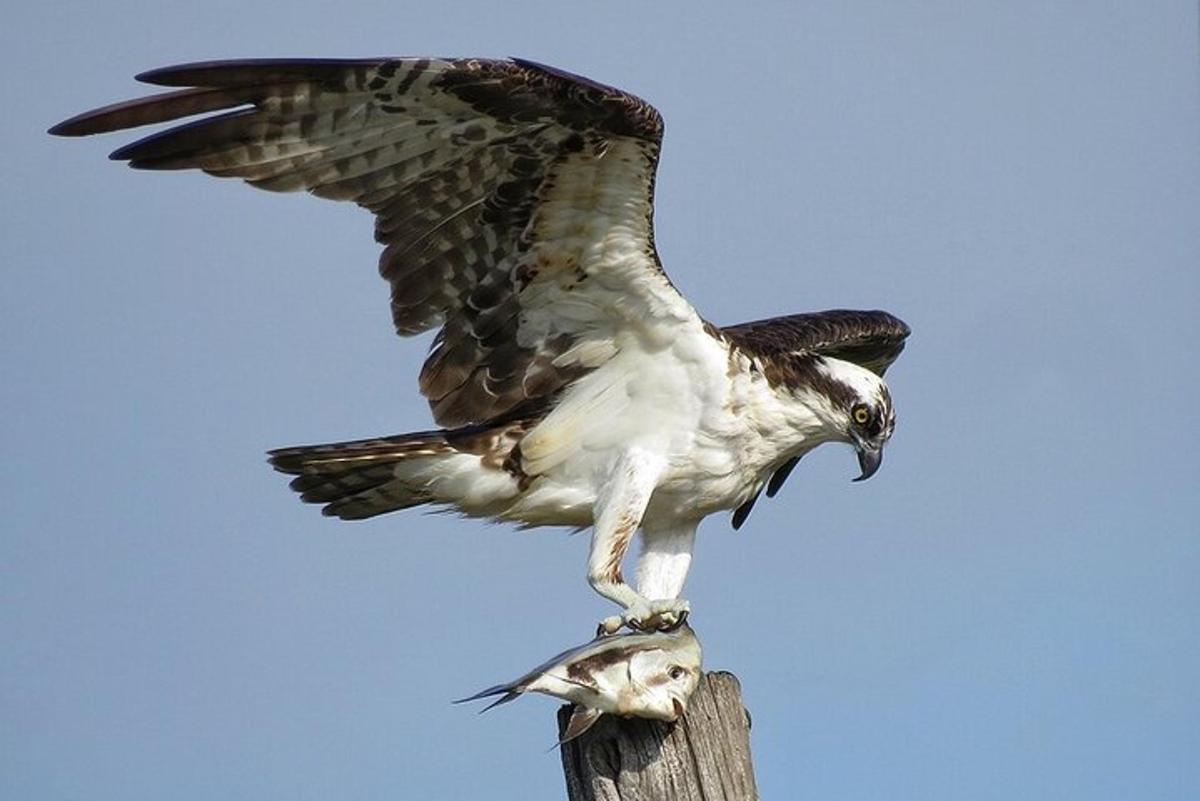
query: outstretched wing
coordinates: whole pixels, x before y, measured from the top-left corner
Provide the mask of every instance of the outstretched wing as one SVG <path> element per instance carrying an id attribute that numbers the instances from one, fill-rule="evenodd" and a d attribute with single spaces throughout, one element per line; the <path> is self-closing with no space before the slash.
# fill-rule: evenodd
<path id="1" fill-rule="evenodd" d="M 721 334 L 735 345 L 753 354 L 771 355 L 812 353 L 853 362 L 882 376 L 903 350 L 911 329 L 902 321 L 883 311 L 830 310 L 821 312 L 787 316 L 745 323 L 720 329 Z"/>
<path id="2" fill-rule="evenodd" d="M 528 61 L 381 59 L 210 62 L 169 67 L 137 76 L 144 82 L 183 89 L 90 111 L 51 128 L 56 135 L 87 135 L 220 112 L 143 139 L 111 155 L 144 169 L 200 169 L 216 176 L 242 178 L 255 187 L 278 191 L 306 190 L 319 197 L 353 201 L 376 214 L 376 239 L 385 246 L 378 268 L 391 285 L 391 308 L 397 333 L 407 336 L 441 325 L 419 381 L 439 425 L 452 426 L 487 421 L 547 398 L 613 355 L 620 330 L 696 316 L 661 270 L 653 241 L 651 204 L 663 122 L 655 109 L 632 95 Z"/>

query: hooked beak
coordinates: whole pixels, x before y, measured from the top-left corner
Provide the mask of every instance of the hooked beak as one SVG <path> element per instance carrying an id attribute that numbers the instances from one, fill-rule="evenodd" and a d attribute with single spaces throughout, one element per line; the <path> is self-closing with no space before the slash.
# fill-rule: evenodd
<path id="1" fill-rule="evenodd" d="M 852 480 L 856 482 L 866 480 L 876 473 L 881 465 L 882 459 L 882 448 L 872 448 L 866 445 L 861 444 L 857 444 L 856 447 L 858 459 L 862 475 Z"/>
<path id="2" fill-rule="evenodd" d="M 673 697 L 672 702 L 673 708 L 677 719 L 683 717 L 686 711 L 686 706 L 682 701 Z"/>

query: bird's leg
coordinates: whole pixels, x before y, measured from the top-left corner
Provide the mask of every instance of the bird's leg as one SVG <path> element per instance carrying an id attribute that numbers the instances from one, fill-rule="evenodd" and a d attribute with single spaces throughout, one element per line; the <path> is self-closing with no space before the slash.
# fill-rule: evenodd
<path id="1" fill-rule="evenodd" d="M 678 597 L 683 588 L 691 562 L 694 540 L 698 521 L 682 521 L 669 527 L 644 525 L 642 531 L 642 548 L 637 567 L 637 585 L 639 594 L 648 599 L 659 628 L 668 627 L 679 622 L 690 609 L 688 602 Z"/>
<path id="2" fill-rule="evenodd" d="M 588 564 L 588 581 L 596 591 L 624 608 L 622 615 L 606 618 L 599 626 L 600 633 L 611 634 L 628 625 L 634 628 L 643 628 L 646 624 L 654 622 L 655 614 L 649 602 L 625 582 L 621 568 L 623 559 L 665 465 L 663 458 L 642 449 L 630 449 L 617 460 L 596 500 L 594 511 L 594 525 Z"/>

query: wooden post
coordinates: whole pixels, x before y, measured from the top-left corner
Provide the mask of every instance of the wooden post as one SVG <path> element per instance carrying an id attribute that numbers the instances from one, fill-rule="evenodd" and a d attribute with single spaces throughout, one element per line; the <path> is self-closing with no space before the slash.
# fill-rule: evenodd
<path id="1" fill-rule="evenodd" d="M 749 747 L 750 718 L 742 703 L 739 681 L 729 672 L 706 673 L 689 702 L 686 716 L 674 724 L 642 719 L 606 715 L 587 732 L 560 748 L 569 801 L 751 801 L 758 798 Z M 571 704 L 559 709 L 558 720 L 560 734 L 570 716 Z"/>

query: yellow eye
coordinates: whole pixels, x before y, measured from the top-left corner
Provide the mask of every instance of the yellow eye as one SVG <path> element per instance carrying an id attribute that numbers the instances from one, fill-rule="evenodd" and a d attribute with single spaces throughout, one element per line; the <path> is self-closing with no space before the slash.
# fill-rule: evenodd
<path id="1" fill-rule="evenodd" d="M 865 404 L 857 404 L 852 410 L 852 417 L 855 423 L 859 425 L 866 425 L 870 418 L 870 414 L 869 410 Z"/>

